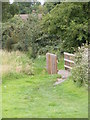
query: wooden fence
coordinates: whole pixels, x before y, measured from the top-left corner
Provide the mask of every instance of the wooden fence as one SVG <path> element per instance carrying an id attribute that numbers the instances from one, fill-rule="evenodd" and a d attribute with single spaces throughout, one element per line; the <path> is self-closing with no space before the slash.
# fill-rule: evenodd
<path id="1" fill-rule="evenodd" d="M 47 53 L 46 56 L 46 64 L 47 66 L 46 67 L 49 74 L 57 74 L 58 70 L 57 69 L 57 56 L 55 54 Z M 76 55 L 64 52 L 64 61 L 65 63 L 64 64 L 65 70 L 69 70 L 70 71 L 74 65 L 75 63 L 74 64 L 75 56 Z"/>
<path id="2" fill-rule="evenodd" d="M 49 74 L 57 74 L 57 56 L 55 54 L 47 53 L 46 56 L 46 60 L 47 64 L 46 68 L 47 66 L 47 70 Z"/>
<path id="3" fill-rule="evenodd" d="M 65 70 L 69 70 L 70 71 L 74 65 L 75 63 L 74 64 L 75 56 L 76 55 L 64 52 L 64 59 L 65 65 L 64 63 Z"/>

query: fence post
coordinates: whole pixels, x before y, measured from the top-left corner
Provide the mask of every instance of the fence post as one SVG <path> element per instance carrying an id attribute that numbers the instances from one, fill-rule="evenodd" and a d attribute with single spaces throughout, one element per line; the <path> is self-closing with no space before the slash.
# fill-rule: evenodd
<path id="1" fill-rule="evenodd" d="M 53 54 L 49 53 L 47 53 L 46 56 L 46 58 L 47 70 L 49 74 L 57 74 L 57 56 Z"/>

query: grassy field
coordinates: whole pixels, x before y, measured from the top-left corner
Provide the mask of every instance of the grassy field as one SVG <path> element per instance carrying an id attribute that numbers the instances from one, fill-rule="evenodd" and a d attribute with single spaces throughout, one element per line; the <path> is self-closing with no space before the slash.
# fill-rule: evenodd
<path id="1" fill-rule="evenodd" d="M 31 76 L 18 73 L 10 73 L 6 75 L 3 76 L 3 83 L 2 87 L 3 95 L 3 118 L 87 118 L 88 116 L 88 91 L 83 87 L 78 87 L 73 83 L 71 78 L 70 78 L 66 81 L 65 82 L 60 84 L 61 85 L 53 86 L 53 85 L 56 80 L 58 76 L 59 75 L 48 75 L 45 68 L 46 66 L 45 57 L 41 56 L 43 57 L 40 57 L 35 60 L 33 60 L 34 64 L 34 75 L 31 75 Z M 63 64 L 64 66 L 63 58 L 61 58 L 59 62 L 58 69 L 64 69 Z"/>

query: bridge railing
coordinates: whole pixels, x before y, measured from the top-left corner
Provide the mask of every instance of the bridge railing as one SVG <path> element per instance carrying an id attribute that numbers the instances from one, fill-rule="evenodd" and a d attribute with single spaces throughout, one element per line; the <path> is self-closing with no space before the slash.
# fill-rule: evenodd
<path id="1" fill-rule="evenodd" d="M 65 70 L 71 70 L 72 68 L 73 66 L 74 68 L 75 61 L 74 63 L 75 59 L 75 55 L 73 54 L 69 54 L 71 53 L 64 52 L 64 59 L 65 65 L 64 63 Z"/>

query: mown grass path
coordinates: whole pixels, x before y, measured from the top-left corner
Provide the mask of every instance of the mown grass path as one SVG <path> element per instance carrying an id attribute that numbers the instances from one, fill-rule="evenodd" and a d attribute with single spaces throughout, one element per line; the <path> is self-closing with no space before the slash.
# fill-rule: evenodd
<path id="1" fill-rule="evenodd" d="M 3 84 L 2 88 L 3 92 L 3 118 L 84 118 L 88 117 L 88 93 L 86 89 L 82 87 L 78 87 L 73 83 L 71 79 L 70 79 L 59 85 L 55 86 L 53 86 L 53 84 L 56 80 L 57 79 L 57 75 L 48 75 L 45 71 L 45 58 L 43 57 L 41 57 L 34 61 L 35 63 L 34 65 L 36 74 L 32 76 L 22 75 L 12 75 L 4 76 L 3 79 Z"/>

